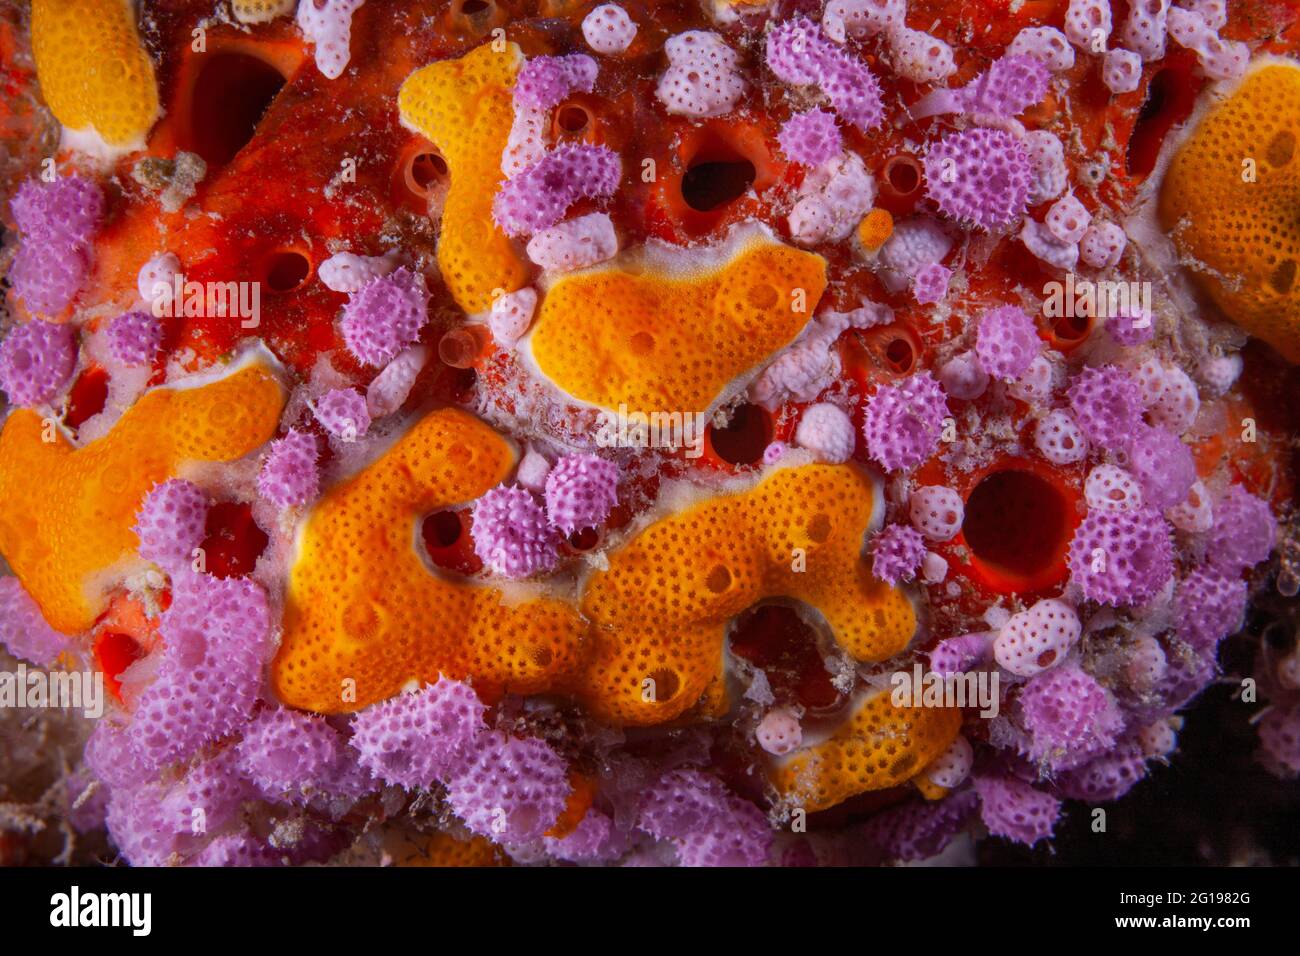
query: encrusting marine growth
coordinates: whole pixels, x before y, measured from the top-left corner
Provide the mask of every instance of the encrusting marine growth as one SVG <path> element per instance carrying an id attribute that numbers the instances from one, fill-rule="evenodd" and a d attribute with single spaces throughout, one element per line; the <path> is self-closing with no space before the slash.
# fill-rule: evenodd
<path id="1" fill-rule="evenodd" d="M 590 4 L 300 0 L 144 0 L 37 0 L 0 25 L 0 63 L 15 95 L 0 110 L 3 306 L 0 310 L 0 555 L 0 646 L 40 668 L 102 672 L 109 703 L 58 770 L 69 837 L 102 829 L 129 865 L 836 865 L 969 857 L 972 838 L 1050 846 L 1064 816 L 1116 800 L 1178 759 L 1182 714 L 1229 667 L 1256 681 L 1259 761 L 1280 778 L 1300 775 L 1300 653 L 1244 633 L 1229 659 L 1223 642 L 1300 590 L 1292 449 L 1295 401 L 1277 384 L 1298 356 L 1297 11 L 1263 1 L 956 5 L 929 0 Z"/>

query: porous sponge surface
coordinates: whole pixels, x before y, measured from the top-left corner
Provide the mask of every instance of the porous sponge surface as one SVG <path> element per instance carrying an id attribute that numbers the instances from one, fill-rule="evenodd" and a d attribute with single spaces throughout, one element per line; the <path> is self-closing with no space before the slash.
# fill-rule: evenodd
<path id="1" fill-rule="evenodd" d="M 153 64 L 140 41 L 130 0 L 32 0 L 32 42 L 38 78 L 46 104 L 64 126 L 74 130 L 94 129 L 109 145 L 123 146 L 143 138 L 159 115 L 159 102 Z"/>
<path id="2" fill-rule="evenodd" d="M 861 700 L 851 715 L 827 740 L 795 752 L 784 759 L 773 772 L 772 781 L 785 801 L 810 813 L 826 809 L 860 793 L 904 784 L 946 749 L 958 733 L 962 719 L 960 708 L 909 706 L 895 707 L 888 689 Z"/>
<path id="3" fill-rule="evenodd" d="M 456 59 L 440 61 L 415 71 L 402 85 L 398 99 L 401 119 L 436 145 L 449 168 L 450 183 L 443 210 L 438 260 L 444 282 L 457 304 L 469 314 L 490 310 L 494 291 L 513 292 L 526 283 L 527 267 L 492 217 L 492 203 L 503 175 L 500 166 L 513 118 L 512 86 L 524 59 L 519 46 L 509 42 L 503 52 L 494 52 L 491 44 L 485 44 Z"/>
<path id="4" fill-rule="evenodd" d="M 712 497 L 656 520 L 610 553 L 607 568 L 588 577 L 577 605 L 549 595 L 507 600 L 499 589 L 440 576 L 426 566 L 415 545 L 417 519 L 440 508 L 473 500 L 508 477 L 515 452 L 492 428 L 458 409 L 433 411 L 368 468 L 325 493 L 306 522 L 290 574 L 280 650 L 272 666 L 272 684 L 283 703 L 323 713 L 354 711 L 392 696 L 411 680 L 435 681 L 440 674 L 484 687 L 522 693 L 565 692 L 582 700 L 596 717 L 624 725 L 652 725 L 675 719 L 693 707 L 710 714 L 726 708 L 722 682 L 723 644 L 728 619 L 763 598 L 781 596 L 805 602 L 820 613 L 842 648 L 861 661 L 883 660 L 902 649 L 915 632 L 914 608 L 902 593 L 872 578 L 859 553 L 879 499 L 872 478 L 851 465 L 809 465 L 778 470 L 747 490 Z"/>
<path id="5" fill-rule="evenodd" d="M 580 608 L 593 623 L 595 650 L 581 677 L 581 693 L 595 712 L 624 724 L 655 723 L 695 702 L 721 674 L 723 641 L 728 620 L 763 598 L 783 597 L 803 602 L 820 613 L 838 644 L 858 661 L 878 661 L 898 653 L 913 636 L 916 621 L 912 605 L 900 591 L 874 579 L 860 555 L 864 536 L 872 522 L 877 497 L 872 478 L 852 465 L 811 465 L 778 469 L 748 491 L 712 498 L 651 524 L 609 555 L 609 568 L 589 578 Z M 642 683 L 648 674 L 656 681 L 656 699 L 646 701 Z M 659 691 L 666 685 L 677 690 L 667 701 Z"/>
<path id="6" fill-rule="evenodd" d="M 153 486 L 175 476 L 184 461 L 224 461 L 241 457 L 273 437 L 286 396 L 270 366 L 257 359 L 210 383 L 189 388 L 160 387 L 144 394 L 122 417 L 108 434 L 79 448 L 30 409 L 14 409 L 0 434 L 0 550 L 52 627 L 69 634 L 89 629 L 107 606 L 108 593 L 116 582 L 113 572 L 129 563 L 140 545 L 133 527 L 140 504 Z"/>
<path id="7" fill-rule="evenodd" d="M 430 571 L 415 548 L 417 519 L 444 507 L 471 501 L 502 482 L 514 464 L 515 454 L 509 443 L 487 425 L 463 411 L 443 408 L 424 417 L 379 459 L 323 495 L 303 528 L 288 584 L 281 647 L 272 667 L 272 681 L 279 698 L 289 705 L 323 713 L 352 711 L 391 697 L 412 679 L 433 683 L 439 675 L 520 693 L 547 691 L 558 673 L 574 665 L 585 627 L 570 604 L 547 597 L 508 605 L 499 589 L 441 578 Z M 347 680 L 355 681 L 355 697 L 344 692 Z"/>
<path id="8" fill-rule="evenodd" d="M 552 284 L 544 300 L 530 342 L 536 366 L 559 388 L 582 401 L 610 410 L 624 404 L 632 411 L 674 410 L 704 412 L 720 397 L 728 384 L 792 341 L 808 322 L 826 286 L 826 260 L 762 236 L 754 236 L 741 243 L 724 262 L 707 269 L 680 272 L 668 264 L 633 270 L 609 266 L 567 276 Z"/>
<path id="9" fill-rule="evenodd" d="M 1162 224 L 1173 232 L 1180 251 L 1208 267 L 1200 276 L 1208 292 L 1231 319 L 1252 334 L 1272 344 L 1292 362 L 1300 361 L 1300 262 L 1300 156 L 1296 155 L 1300 128 L 1300 66 L 1272 62 L 1251 72 L 1231 96 L 1210 110 L 1173 159 L 1163 183 L 1160 204 Z M 1253 159 L 1256 175 L 1253 183 L 1243 180 L 1243 160 Z"/>

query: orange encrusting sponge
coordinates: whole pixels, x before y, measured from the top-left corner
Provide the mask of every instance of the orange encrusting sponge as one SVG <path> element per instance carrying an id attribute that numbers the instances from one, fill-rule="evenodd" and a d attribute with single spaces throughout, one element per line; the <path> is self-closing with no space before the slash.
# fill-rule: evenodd
<path id="1" fill-rule="evenodd" d="M 1202 284 L 1228 317 L 1252 334 L 1274 345 L 1290 362 L 1300 361 L 1300 190 L 1300 66 L 1270 61 L 1250 72 L 1231 96 L 1211 109 L 1173 159 L 1161 188 L 1160 213 L 1163 226 L 1171 231 L 1182 254 L 1196 261 Z"/>
<path id="2" fill-rule="evenodd" d="M 456 59 L 437 62 L 415 71 L 402 85 L 397 99 L 403 123 L 426 137 L 438 148 L 449 169 L 450 183 L 444 205 L 437 254 L 443 280 L 456 303 L 469 314 L 490 310 L 495 294 L 515 291 L 527 282 L 528 269 L 505 234 L 495 225 L 492 215 L 492 201 L 503 178 L 501 159 L 513 120 L 512 85 L 524 61 L 520 47 L 510 42 L 502 53 L 485 44 Z"/>
<path id="3" fill-rule="evenodd" d="M 529 345 L 539 370 L 563 391 L 584 402 L 610 410 L 626 405 L 631 412 L 651 413 L 657 411 L 707 412 L 733 382 L 791 342 L 807 324 L 826 286 L 826 262 L 819 256 L 792 248 L 759 233 L 746 238 L 725 261 L 711 267 L 687 265 L 681 269 L 659 262 L 633 268 L 618 265 L 601 267 L 559 278 L 546 292 Z M 698 264 L 699 249 L 690 252 Z"/>
<path id="4" fill-rule="evenodd" d="M 141 142 L 159 116 L 159 102 L 153 64 L 143 47 L 135 25 L 132 4 L 127 0 L 32 0 L 32 45 L 42 94 L 51 111 L 66 128 L 79 131 L 93 129 L 110 145 L 127 146 Z"/>
<path id="5" fill-rule="evenodd" d="M 272 684 L 284 704 L 323 713 L 354 711 L 392 696 L 410 681 L 435 681 L 439 674 L 472 682 L 481 692 L 570 692 L 602 720 L 646 726 L 675 719 L 694 707 L 710 715 L 724 710 L 723 643 L 728 620 L 758 600 L 781 596 L 803 601 L 819 611 L 840 646 L 860 661 L 884 660 L 906 646 L 915 629 L 914 609 L 901 593 L 872 578 L 859 550 L 875 515 L 878 491 L 871 478 L 851 465 L 810 465 L 781 469 L 747 490 L 710 498 L 652 523 L 608 555 L 608 567 L 587 579 L 578 608 L 558 598 L 450 579 L 430 569 L 417 549 L 416 524 L 428 512 L 471 501 L 507 478 L 516 460 L 512 447 L 488 425 L 457 409 L 432 411 L 370 466 L 325 493 L 307 518 L 290 573 L 280 650 L 272 666 Z"/>
<path id="6" fill-rule="evenodd" d="M 274 435 L 285 399 L 284 389 L 268 364 L 258 356 L 212 382 L 192 387 L 160 387 L 148 392 L 127 410 L 108 434 L 79 448 L 30 409 L 14 409 L 0 432 L 0 550 L 51 626 L 68 634 L 88 630 L 107 606 L 110 590 L 140 559 L 135 556 L 139 543 L 133 528 L 140 503 L 152 486 L 177 475 L 182 463 L 195 460 L 218 461 L 237 459 L 262 445 Z"/>
<path id="7" fill-rule="evenodd" d="M 280 699 L 291 706 L 326 713 L 356 710 L 393 696 L 409 681 L 436 682 L 439 674 L 513 692 L 532 693 L 549 690 L 557 673 L 574 666 L 585 627 L 570 604 L 549 597 L 511 603 L 498 588 L 444 579 L 429 569 L 416 549 L 416 522 L 428 513 L 474 500 L 504 480 L 514 466 L 516 454 L 508 442 L 480 420 L 456 409 L 441 409 L 424 417 L 380 458 L 321 497 L 303 528 L 288 582 L 281 647 L 272 667 L 272 682 Z"/>
<path id="8" fill-rule="evenodd" d="M 848 719 L 827 740 L 796 751 L 781 760 L 772 772 L 772 781 L 786 803 L 810 813 L 826 809 L 860 793 L 897 786 L 907 782 L 944 751 L 956 736 L 962 723 L 961 709 L 940 707 L 895 707 L 888 689 L 863 698 Z"/>
<path id="9" fill-rule="evenodd" d="M 577 692 L 600 717 L 628 724 L 651 724 L 681 713 L 720 678 L 727 621 L 760 600 L 781 597 L 805 602 L 822 616 L 831 635 L 848 654 L 861 661 L 882 661 L 903 649 L 914 635 L 916 619 L 912 605 L 903 593 L 873 578 L 861 554 L 864 536 L 874 520 L 878 493 L 872 478 L 855 466 L 815 464 L 778 469 L 748 491 L 712 498 L 651 524 L 608 556 L 608 569 L 591 575 L 580 606 L 595 627 L 595 649 L 582 674 Z M 655 681 L 647 695 L 646 677 Z"/>

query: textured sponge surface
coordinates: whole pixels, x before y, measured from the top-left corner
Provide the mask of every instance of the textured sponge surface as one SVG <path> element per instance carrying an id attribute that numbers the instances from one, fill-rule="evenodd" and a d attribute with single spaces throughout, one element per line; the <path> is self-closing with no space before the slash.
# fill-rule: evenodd
<path id="1" fill-rule="evenodd" d="M 1300 157 L 1296 156 L 1300 127 L 1300 66 L 1270 62 L 1250 73 L 1232 95 L 1210 110 L 1172 161 L 1162 188 L 1160 211 L 1164 226 L 1172 230 L 1181 251 L 1209 267 L 1200 277 L 1210 294 L 1232 320 L 1280 350 L 1291 361 L 1300 361 L 1300 245 Z M 1243 181 L 1243 159 L 1254 160 L 1255 182 Z"/>

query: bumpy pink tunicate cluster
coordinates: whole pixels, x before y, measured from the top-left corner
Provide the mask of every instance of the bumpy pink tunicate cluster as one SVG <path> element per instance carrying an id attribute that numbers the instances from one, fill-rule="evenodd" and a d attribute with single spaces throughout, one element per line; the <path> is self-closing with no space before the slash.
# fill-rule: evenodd
<path id="1" fill-rule="evenodd" d="M 1098 45 L 1104 50 L 1112 28 L 1112 17 L 1109 0 L 1070 0 L 1064 19 L 1064 33 L 1073 44 L 1089 52 L 1095 52 Z"/>
<path id="2" fill-rule="evenodd" d="M 1174 526 L 1180 530 L 1193 533 L 1208 531 L 1213 525 L 1213 505 L 1207 489 L 1199 479 L 1193 483 L 1184 500 L 1166 511 L 1166 516 Z"/>
<path id="3" fill-rule="evenodd" d="M 956 220 L 988 230 L 1007 226 L 1025 212 L 1032 175 L 1030 158 L 1023 143 L 1018 138 L 1003 130 L 984 127 L 975 127 L 946 135 L 930 147 L 924 160 L 927 193 L 944 214 Z"/>
<path id="4" fill-rule="evenodd" d="M 1212 80 L 1234 80 L 1243 76 L 1250 57 L 1250 49 L 1244 42 L 1223 40 L 1200 12 L 1179 7 L 1171 7 L 1167 15 L 1168 35 L 1178 44 L 1196 53 L 1201 70 Z"/>
<path id="5" fill-rule="evenodd" d="M 374 777 L 386 783 L 411 789 L 426 788 L 460 770 L 475 752 L 476 742 L 485 729 L 483 717 L 485 708 L 470 685 L 444 677 L 412 693 L 403 693 L 362 710 L 353 717 L 351 745 L 359 754 L 361 767 Z"/>
<path id="6" fill-rule="evenodd" d="M 1147 62 L 1160 59 L 1166 54 L 1167 20 L 1171 0 L 1146 0 L 1130 4 L 1129 14 L 1121 30 L 1120 38 L 1123 43 Z"/>
<path id="7" fill-rule="evenodd" d="M 1113 801 L 1124 795 L 1146 775 L 1146 754 L 1136 738 L 1121 740 L 1111 751 L 1096 758 L 1081 767 L 1069 770 L 1059 776 L 1057 780 L 1058 789 L 1069 798 L 1096 803 Z"/>
<path id="8" fill-rule="evenodd" d="M 553 525 L 565 534 L 571 534 L 581 529 L 599 527 L 606 519 L 618 501 L 617 489 L 620 471 L 614 462 L 589 454 L 575 454 L 563 457 L 550 470 L 545 481 L 545 499 L 547 515 Z"/>
<path id="9" fill-rule="evenodd" d="M 307 790 L 326 780 L 345 757 L 345 745 L 340 735 L 323 718 L 282 707 L 265 707 L 244 730 L 242 739 L 235 749 L 241 770 L 265 796 L 274 799 L 284 796 L 296 801 L 302 800 Z"/>
<path id="10" fill-rule="evenodd" d="M 404 267 L 399 267 L 391 273 L 372 280 L 351 296 L 343 311 L 340 325 L 347 348 L 363 364 L 378 366 L 387 363 L 403 350 L 417 341 L 420 331 L 427 321 L 429 295 L 423 275 Z"/>
<path id="11" fill-rule="evenodd" d="M 554 824 L 564 809 L 571 789 L 565 761 L 545 742 L 537 738 L 522 738 L 492 731 L 479 738 L 474 756 L 450 776 L 447 785 L 447 802 L 471 831 L 499 842 L 524 843 L 538 839 Z"/>
<path id="12" fill-rule="evenodd" d="M 891 63 L 898 76 L 916 83 L 934 83 L 945 79 L 957 70 L 953 50 L 947 43 L 928 33 L 910 28 L 900 22 L 891 29 L 887 36 Z"/>
<path id="13" fill-rule="evenodd" d="M 967 113 L 1003 118 L 1015 117 L 1031 106 L 1041 101 L 1046 94 L 1050 76 L 1047 67 L 1039 60 L 1031 56 L 1011 54 L 994 61 L 986 71 L 953 94 L 955 108 Z"/>
<path id="14" fill-rule="evenodd" d="M 1067 194 L 1056 201 L 1049 210 L 1044 219 L 1044 224 L 1055 239 L 1064 244 L 1079 243 L 1091 222 L 1091 215 L 1083 204 L 1072 194 Z"/>
<path id="15" fill-rule="evenodd" d="M 828 0 L 823 11 L 822 26 L 827 36 L 837 43 L 843 43 L 848 36 L 867 38 L 890 33 L 904 23 L 906 12 L 906 0 Z"/>
<path id="16" fill-rule="evenodd" d="M 888 307 L 869 302 L 849 312 L 821 312 L 810 321 L 796 343 L 783 351 L 759 376 L 750 387 L 750 398 L 767 408 L 774 409 L 786 400 L 811 402 L 832 383 L 842 368 L 835 344 L 840 335 L 849 328 L 866 329 L 893 321 L 893 312 Z"/>
<path id="17" fill-rule="evenodd" d="M 0 644 L 13 656 L 43 666 L 49 666 L 68 646 L 68 638 L 50 627 L 36 604 L 15 576 L 0 577 Z"/>
<path id="18" fill-rule="evenodd" d="M 1142 425 L 1134 436 L 1129 452 L 1129 467 L 1141 485 L 1145 500 L 1151 505 L 1162 510 L 1172 507 L 1184 501 L 1197 478 L 1195 463 L 1191 448 L 1168 430 Z"/>
<path id="19" fill-rule="evenodd" d="M 526 251 L 531 261 L 547 271 L 570 271 L 591 266 L 613 257 L 618 251 L 618 241 L 611 218 L 606 213 L 589 213 L 563 222 L 537 233 L 527 242 Z"/>
<path id="20" fill-rule="evenodd" d="M 700 118 L 720 115 L 732 110 L 747 87 L 739 69 L 739 56 L 718 34 L 707 31 L 688 31 L 671 37 L 664 45 L 664 52 L 668 60 L 668 67 L 660 78 L 656 90 L 657 97 L 670 113 Z"/>
<path id="21" fill-rule="evenodd" d="M 1197 386 L 1182 368 L 1172 367 L 1162 370 L 1159 390 L 1148 406 L 1147 414 L 1152 423 L 1163 427 L 1177 435 L 1184 433 L 1194 422 L 1200 409 L 1200 401 Z"/>
<path id="22" fill-rule="evenodd" d="M 1141 423 L 1142 403 L 1137 384 L 1129 374 L 1120 368 L 1109 366 L 1084 368 L 1074 379 L 1067 391 L 1073 417 L 1091 443 L 1113 451 L 1126 449 Z"/>
<path id="23" fill-rule="evenodd" d="M 794 711 L 787 707 L 777 707 L 766 713 L 755 729 L 755 738 L 764 750 L 775 755 L 783 755 L 790 752 L 799 746 L 802 740 L 802 729 L 797 716 Z"/>
<path id="24" fill-rule="evenodd" d="M 1090 471 L 1085 481 L 1084 489 L 1085 499 L 1090 509 L 1113 510 L 1123 511 L 1136 509 L 1144 504 L 1145 498 L 1138 480 L 1129 472 L 1113 464 L 1100 464 Z"/>
<path id="25" fill-rule="evenodd" d="M 783 123 L 778 133 L 778 143 L 783 153 L 793 161 L 808 166 L 818 166 L 839 155 L 843 147 L 842 138 L 832 113 L 819 109 L 812 109 L 795 115 Z"/>
<path id="26" fill-rule="evenodd" d="M 582 32 L 587 43 L 595 51 L 603 54 L 610 55 L 623 52 L 630 46 L 637 33 L 637 26 L 623 8 L 615 4 L 607 3 L 594 8 L 582 21 Z"/>
<path id="27" fill-rule="evenodd" d="M 929 305 L 938 303 L 947 295 L 952 274 L 951 270 L 937 263 L 930 263 L 923 266 L 917 271 L 913 286 L 913 295 L 918 304 Z"/>
<path id="28" fill-rule="evenodd" d="M 952 248 L 953 240 L 939 223 L 930 217 L 913 217 L 899 222 L 880 249 L 877 257 L 880 279 L 891 292 L 905 289 L 909 280 L 916 280 L 926 266 L 940 263 Z"/>
<path id="29" fill-rule="evenodd" d="M 1142 73 L 1142 58 L 1136 53 L 1126 49 L 1117 48 L 1107 51 L 1103 59 L 1102 75 L 1104 83 L 1112 93 L 1120 94 L 1134 92 L 1141 83 Z"/>
<path id="30" fill-rule="evenodd" d="M 554 108 L 575 90 L 591 91 L 598 72 L 598 65 L 594 59 L 584 54 L 574 54 L 566 56 L 537 56 L 532 58 L 520 69 L 513 91 L 514 101 L 530 109 L 548 110 Z"/>
<path id="31" fill-rule="evenodd" d="M 1043 63 L 1054 73 L 1064 72 L 1074 66 L 1075 58 L 1074 51 L 1064 34 L 1055 27 L 1024 27 L 1008 46 L 1005 53 L 1012 56 L 1031 56 Z"/>
<path id="32" fill-rule="evenodd" d="M 829 403 L 819 403 L 806 409 L 801 417 L 794 436 L 796 444 L 813 452 L 820 460 L 830 463 L 842 463 L 852 457 L 856 443 L 856 431 L 849 415 L 837 406 Z"/>
<path id="33" fill-rule="evenodd" d="M 127 365 L 142 366 L 151 364 L 163 345 L 164 329 L 160 319 L 147 312 L 135 311 L 118 316 L 109 323 L 106 332 L 110 350 L 115 360 Z"/>
<path id="34" fill-rule="evenodd" d="M 75 332 L 71 326 L 51 323 L 37 319 L 14 327 L 0 344 L 0 384 L 11 402 L 21 405 L 34 405 L 51 400 L 63 387 L 72 375 L 76 362 Z"/>
<path id="35" fill-rule="evenodd" d="M 1224 638 L 1236 632 L 1241 626 L 1247 603 L 1248 591 L 1245 581 L 1237 577 L 1230 577 L 1213 567 L 1204 566 L 1192 570 L 1178 582 L 1175 593 L 1178 636 L 1199 651 L 1210 651 Z"/>
<path id="36" fill-rule="evenodd" d="M 974 790 L 968 788 L 939 801 L 913 801 L 889 809 L 874 816 L 861 827 L 860 834 L 889 860 L 912 862 L 930 858 L 941 852 L 965 827 L 976 810 L 978 798 Z"/>
<path id="37" fill-rule="evenodd" d="M 1106 604 L 1125 606 L 1140 604 L 1154 596 L 1173 574 L 1172 544 L 1169 525 L 1157 510 L 1147 506 L 1127 511 L 1091 510 L 1076 529 L 1070 545 L 1068 560 L 1072 582 L 1080 587 L 1085 597 Z"/>
<path id="38" fill-rule="evenodd" d="M 509 293 L 505 293 L 494 299 L 488 321 L 494 340 L 504 346 L 512 346 L 526 334 L 533 320 L 538 300 L 537 291 L 529 286 Z"/>
<path id="39" fill-rule="evenodd" d="M 794 17 L 775 26 L 768 34 L 766 44 L 766 60 L 769 67 L 782 82 L 798 86 L 819 85 L 836 113 L 848 123 L 864 131 L 875 128 L 883 121 L 883 110 L 878 82 L 864 63 L 830 40 L 816 23 L 804 17 Z"/>
<path id="40" fill-rule="evenodd" d="M 993 643 L 993 653 L 998 664 L 1011 673 L 1023 677 L 1031 677 L 1050 669 L 1062 660 L 1079 639 L 1082 627 L 1076 610 L 1061 600 L 1050 598 L 1038 601 L 1033 606 L 1012 616 L 1002 625 Z"/>
<path id="41" fill-rule="evenodd" d="M 508 235 L 518 237 L 528 236 L 557 224 L 574 203 L 583 198 L 602 198 L 611 195 L 617 188 L 621 173 L 621 162 L 618 155 L 607 147 L 587 144 L 565 144 L 549 152 L 503 184 L 494 199 L 493 218 Z"/>
<path id="42" fill-rule="evenodd" d="M 23 238 L 8 275 L 17 299 L 33 314 L 56 316 L 69 305 L 81 287 L 91 265 L 91 242 L 104 213 L 104 197 L 96 183 L 79 176 L 59 178 L 50 183 L 30 179 L 19 188 L 11 204 L 14 221 Z"/>
<path id="43" fill-rule="evenodd" d="M 987 389 L 990 379 L 988 374 L 972 351 L 958 354 L 948 361 L 940 368 L 938 376 L 941 385 L 948 396 L 961 400 L 972 400 L 978 398 Z"/>
<path id="44" fill-rule="evenodd" d="M 500 486 L 483 495 L 473 507 L 472 524 L 475 554 L 493 571 L 511 578 L 521 578 L 553 569 L 557 560 L 557 534 L 542 508 L 528 491 L 519 487 Z"/>
<path id="45" fill-rule="evenodd" d="M 1050 412 L 1038 421 L 1034 435 L 1035 446 L 1045 458 L 1055 464 L 1064 465 L 1076 463 L 1086 457 L 1088 449 L 1087 438 L 1072 416 L 1066 410 L 1058 409 Z"/>
<path id="46" fill-rule="evenodd" d="M 372 419 L 387 416 L 398 410 L 407 399 L 421 370 L 428 360 L 429 349 L 422 345 L 416 345 L 403 351 L 387 365 L 372 381 L 366 391 L 366 404 Z"/>
<path id="47" fill-rule="evenodd" d="M 1042 344 L 1033 321 L 1024 311 L 1014 306 L 1002 306 L 986 313 L 979 321 L 975 351 L 981 365 L 990 376 L 1009 381 L 1017 378 L 1028 369 L 1031 363 L 1041 350 Z"/>
<path id="48" fill-rule="evenodd" d="M 655 838 L 673 843 L 682 865 L 691 867 L 758 866 L 766 863 L 772 840 L 771 830 L 763 814 L 752 804 L 731 793 L 715 778 L 693 770 L 677 770 L 664 775 L 651 785 L 642 797 L 637 822 L 637 827 Z"/>
<path id="49" fill-rule="evenodd" d="M 910 376 L 898 384 L 881 386 L 867 404 L 863 427 L 869 455 L 886 470 L 909 469 L 919 464 L 933 454 L 939 442 L 947 409 L 946 398 L 940 385 L 927 371 Z"/>
<path id="50" fill-rule="evenodd" d="M 1030 679 L 1021 690 L 1017 702 L 1019 722 L 1028 736 L 1027 757 L 1055 771 L 1070 769 L 1110 749 L 1124 726 L 1124 717 L 1113 695 L 1077 664 L 1067 664 Z"/>
<path id="51" fill-rule="evenodd" d="M 315 46 L 314 58 L 318 69 L 327 79 L 335 79 L 342 74 L 350 59 L 350 48 L 352 16 L 363 4 L 365 0 L 303 0 L 297 7 L 297 23 L 305 38 Z"/>
<path id="52" fill-rule="evenodd" d="M 973 778 L 974 788 L 980 799 L 981 819 L 992 835 L 1014 840 L 1029 846 L 1051 837 L 1060 814 L 1061 802 L 1050 794 L 1039 790 L 1012 775 L 979 774 Z"/>
<path id="53" fill-rule="evenodd" d="M 1276 522 L 1265 500 L 1247 493 L 1240 485 L 1232 485 L 1214 507 L 1214 521 L 1206 543 L 1207 563 L 1225 574 L 1235 575 L 1267 558 L 1275 545 L 1277 533 Z"/>
<path id="54" fill-rule="evenodd" d="M 930 650 L 930 669 L 945 677 L 966 672 L 985 662 L 988 657 L 993 638 L 992 634 L 984 632 L 966 634 L 942 640 Z"/>
<path id="55" fill-rule="evenodd" d="M 133 750 L 147 770 L 155 770 L 194 754 L 198 749 L 243 727 L 258 699 L 263 665 L 269 649 L 270 610 L 267 595 L 259 585 L 246 578 L 221 579 L 181 569 L 172 577 L 172 602 L 161 618 L 159 628 L 163 641 L 162 656 L 154 681 L 142 690 L 127 733 Z"/>
<path id="56" fill-rule="evenodd" d="M 560 57 L 544 56 L 535 57 L 524 65 L 516 82 L 513 98 L 513 121 L 502 157 L 502 171 L 509 177 L 513 177 L 543 156 L 546 151 L 549 137 L 550 111 L 573 92 L 591 92 L 600 68 L 593 58 L 584 54 L 572 54 Z"/>
<path id="57" fill-rule="evenodd" d="M 1059 138 L 1048 130 L 1033 130 L 1026 133 L 1022 141 L 1030 164 L 1030 183 L 1027 194 L 1027 203 L 1032 206 L 1056 198 L 1067 189 L 1069 172 L 1064 156 L 1064 147 Z"/>
<path id="58" fill-rule="evenodd" d="M 260 469 L 257 480 L 259 495 L 279 507 L 284 508 L 305 504 L 315 498 L 319 492 L 318 443 L 316 436 L 291 428 L 283 438 L 273 441 Z"/>
<path id="59" fill-rule="evenodd" d="M 887 526 L 878 533 L 872 546 L 872 573 L 878 579 L 894 585 L 914 578 L 925 556 L 925 541 L 920 532 L 911 526 L 897 524 Z"/>
<path id="60" fill-rule="evenodd" d="M 351 294 L 357 292 L 372 281 L 392 272 L 397 264 L 396 255 L 374 256 L 365 256 L 347 252 L 334 253 L 318 265 L 317 274 L 321 282 L 332 291 Z"/>
<path id="61" fill-rule="evenodd" d="M 1117 265 L 1127 245 L 1127 237 L 1122 228 L 1114 223 L 1094 223 L 1085 232 L 1080 242 L 1080 255 L 1083 262 L 1093 268 L 1109 268 Z"/>
<path id="62" fill-rule="evenodd" d="M 958 735 L 946 749 L 925 768 L 925 776 L 936 785 L 951 789 L 957 787 L 966 780 L 973 766 L 974 754 L 972 746 L 965 737 Z"/>
<path id="63" fill-rule="evenodd" d="M 799 198 L 790 211 L 788 222 L 792 237 L 802 245 L 812 245 L 827 241 L 839 241 L 846 237 L 870 208 L 875 197 L 875 182 L 858 155 L 849 151 L 808 172 L 799 190 Z"/>
<path id="64" fill-rule="evenodd" d="M 134 530 L 140 541 L 139 552 L 142 557 L 168 569 L 189 562 L 194 551 L 203 541 L 206 535 L 206 523 L 209 507 L 209 500 L 202 490 L 191 482 L 181 479 L 171 479 L 153 487 L 144 498 L 139 510 Z"/>
<path id="65" fill-rule="evenodd" d="M 937 485 L 919 487 L 912 493 L 909 504 L 909 516 L 912 523 L 927 540 L 939 542 L 950 540 L 961 527 L 964 517 L 964 504 L 959 494 L 950 487 Z"/>
<path id="66" fill-rule="evenodd" d="M 1108 335 L 1118 344 L 1130 347 L 1149 341 L 1154 337 L 1154 323 L 1150 314 L 1136 309 L 1122 310 L 1106 319 L 1104 327 Z"/>
<path id="67" fill-rule="evenodd" d="M 341 388 L 328 391 L 315 400 L 312 407 L 316 418 L 331 436 L 346 441 L 353 441 L 365 435 L 371 424 L 371 417 L 364 395 L 352 388 Z"/>
<path id="68" fill-rule="evenodd" d="M 615 829 L 614 821 L 606 814 L 592 807 L 572 831 L 560 839 L 546 835 L 543 841 L 550 854 L 560 860 L 577 863 L 607 862 L 617 858 L 626 846 L 626 839 Z"/>

